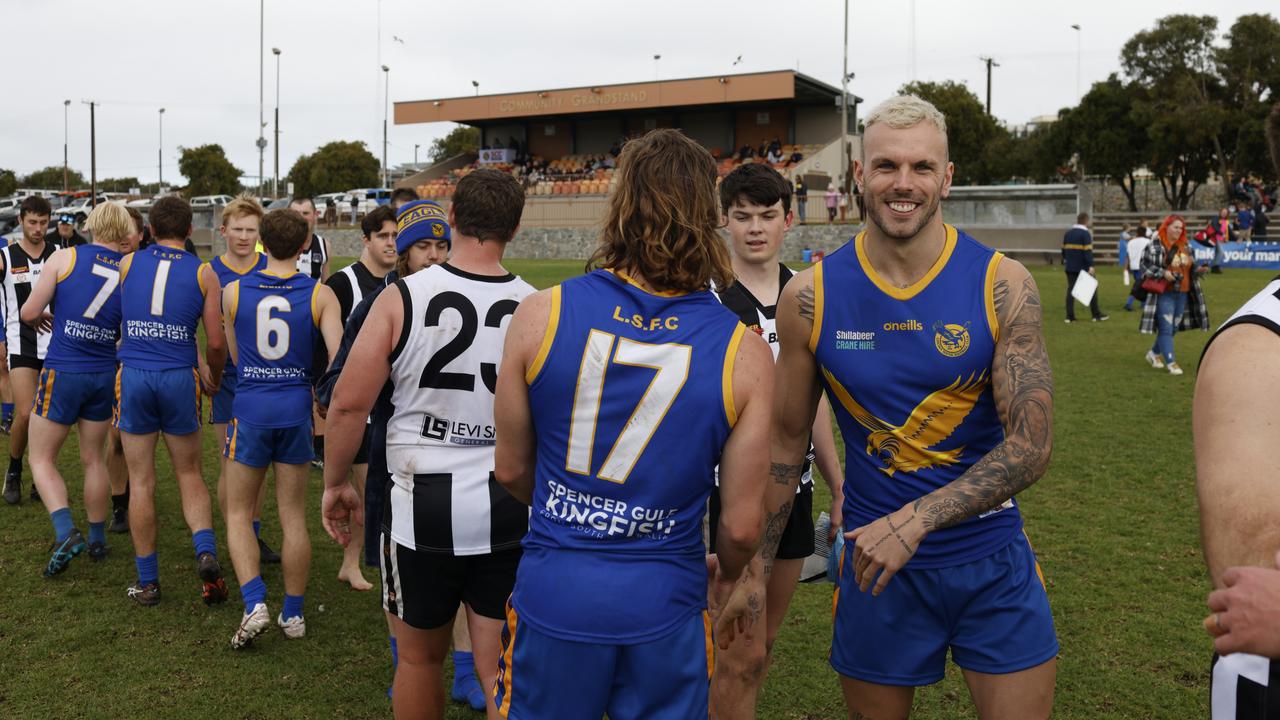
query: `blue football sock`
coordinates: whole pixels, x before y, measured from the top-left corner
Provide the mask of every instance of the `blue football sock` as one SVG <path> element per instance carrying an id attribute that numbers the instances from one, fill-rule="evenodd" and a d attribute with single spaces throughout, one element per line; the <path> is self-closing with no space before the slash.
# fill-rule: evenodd
<path id="1" fill-rule="evenodd" d="M 303 611 L 304 595 L 290 595 L 286 593 L 284 599 L 282 615 L 284 620 L 288 620 L 295 617 L 302 617 Z"/>
<path id="2" fill-rule="evenodd" d="M 197 558 L 202 554 L 207 552 L 217 556 L 216 544 L 214 532 L 211 528 L 195 531 L 192 537 L 193 544 Z"/>
<path id="3" fill-rule="evenodd" d="M 475 709 L 483 709 L 485 705 L 485 695 L 480 685 L 474 670 L 474 658 L 472 652 L 454 651 L 452 655 L 454 666 L 454 676 L 451 694 L 452 699 L 461 702 L 467 702 Z"/>
<path id="4" fill-rule="evenodd" d="M 256 538 L 260 538 L 261 524 L 261 520 L 255 518 L 253 521 L 253 527 L 254 533 Z"/>
<path id="5" fill-rule="evenodd" d="M 150 583 L 158 583 L 158 562 L 157 553 L 153 553 L 147 556 L 136 556 L 135 560 L 138 576 L 138 581 L 140 586 L 144 586 Z"/>
<path id="6" fill-rule="evenodd" d="M 105 533 L 106 524 L 104 520 L 103 522 L 89 522 L 89 543 L 99 542 L 105 544 L 106 540 Z"/>
<path id="7" fill-rule="evenodd" d="M 74 528 L 72 516 L 69 507 L 65 507 L 52 512 L 50 515 L 55 531 L 55 537 L 58 542 L 65 540 L 70 534 Z"/>
<path id="8" fill-rule="evenodd" d="M 15 409 L 15 403 L 0 403 L 0 415 L 7 420 L 13 418 Z"/>
<path id="9" fill-rule="evenodd" d="M 397 639 L 393 636 L 389 636 L 389 644 L 391 653 L 393 668 L 393 679 L 394 677 L 395 671 L 398 666 L 398 654 Z M 393 696 L 393 685 L 388 687 L 387 696 L 390 700 Z"/>
<path id="10" fill-rule="evenodd" d="M 245 613 L 250 613 L 257 604 L 265 602 L 267 592 L 267 588 L 261 576 L 259 575 L 242 585 L 240 589 L 245 608 Z"/>

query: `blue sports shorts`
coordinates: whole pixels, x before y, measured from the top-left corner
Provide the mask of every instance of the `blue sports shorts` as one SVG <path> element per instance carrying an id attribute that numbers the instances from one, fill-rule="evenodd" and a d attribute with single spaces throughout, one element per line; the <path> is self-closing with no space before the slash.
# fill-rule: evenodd
<path id="1" fill-rule="evenodd" d="M 62 425 L 73 425 L 80 419 L 97 422 L 106 421 L 112 417 L 114 404 L 114 371 L 92 372 L 75 372 L 61 371 L 46 367 L 40 373 L 32 409 L 32 413 Z"/>
<path id="2" fill-rule="evenodd" d="M 117 371 L 115 384 L 117 404 L 116 427 L 122 431 L 133 434 L 146 434 L 159 431 L 173 435 L 185 435 L 198 431 L 201 425 L 202 398 L 198 373 L 194 368 L 180 368 L 160 370 L 149 370 L 123 366 Z"/>
<path id="3" fill-rule="evenodd" d="M 225 424 L 230 422 L 232 418 L 232 407 L 235 395 L 238 376 L 231 374 L 224 373 L 218 391 L 212 399 L 210 418 L 210 424 Z"/>
<path id="4" fill-rule="evenodd" d="M 879 596 L 860 591 L 854 580 L 852 545 L 846 545 L 835 596 L 833 639 L 829 663 L 840 675 L 876 684 L 917 687 L 937 682 L 944 677 L 947 650 L 960 668 L 990 674 L 1005 674 L 1035 667 L 1055 657 L 1059 649 L 1047 595 L 1036 558 L 1024 534 L 1018 534 L 1013 541 L 990 556 L 952 567 L 914 570 L 906 567 L 893 576 Z"/>
<path id="5" fill-rule="evenodd" d="M 309 417 L 303 424 L 281 428 L 271 428 L 254 425 L 232 417 L 227 429 L 223 454 L 227 459 L 255 468 L 266 468 L 275 462 L 294 465 L 307 464 L 314 458 L 311 421 Z"/>
<path id="6" fill-rule="evenodd" d="M 520 622 L 517 611 L 508 603 L 495 697 L 500 717 L 512 720 L 598 720 L 607 713 L 610 720 L 704 720 L 708 717 L 710 676 L 715 664 L 710 616 L 706 611 L 695 614 L 668 635 L 646 643 L 630 645 L 584 643 L 558 639 Z"/>

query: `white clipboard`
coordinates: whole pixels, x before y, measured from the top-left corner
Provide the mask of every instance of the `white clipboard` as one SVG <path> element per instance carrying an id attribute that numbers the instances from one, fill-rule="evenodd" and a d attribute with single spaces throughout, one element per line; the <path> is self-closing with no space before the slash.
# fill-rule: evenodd
<path id="1" fill-rule="evenodd" d="M 1080 272 L 1074 285 L 1071 292 L 1072 296 L 1083 304 L 1087 306 L 1093 298 L 1098 286 L 1098 280 L 1091 274 L 1087 272 Z"/>

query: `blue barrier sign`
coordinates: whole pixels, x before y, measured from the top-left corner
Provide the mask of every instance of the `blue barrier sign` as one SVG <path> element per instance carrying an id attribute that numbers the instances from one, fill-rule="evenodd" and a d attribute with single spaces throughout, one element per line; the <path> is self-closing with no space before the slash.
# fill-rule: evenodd
<path id="1" fill-rule="evenodd" d="M 1280 244 L 1264 243 L 1253 243 L 1229 242 L 1222 245 L 1223 255 L 1222 266 L 1226 268 L 1250 268 L 1280 270 Z M 1213 247 L 1205 247 L 1193 242 L 1192 246 L 1197 264 L 1210 264 L 1214 255 Z"/>

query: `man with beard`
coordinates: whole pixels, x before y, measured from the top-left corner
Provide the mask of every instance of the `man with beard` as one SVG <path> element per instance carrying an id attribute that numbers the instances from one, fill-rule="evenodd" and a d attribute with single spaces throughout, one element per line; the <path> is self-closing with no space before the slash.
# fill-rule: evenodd
<path id="1" fill-rule="evenodd" d="M 1047 470 L 1052 442 L 1052 380 L 1042 334 L 1042 314 L 1037 288 L 1026 269 L 944 222 L 938 207 L 949 192 L 954 168 L 949 161 L 945 119 L 933 105 L 909 95 L 884 102 L 867 117 L 862 157 L 855 163 L 855 180 L 863 193 L 870 222 L 853 240 L 792 279 L 782 292 L 776 319 L 781 349 L 777 363 L 771 473 L 765 505 L 764 561 L 772 561 L 793 500 L 821 391 L 831 397 L 847 454 L 843 514 L 847 543 L 840 565 L 830 663 L 838 671 L 850 717 L 907 718 L 916 687 L 942 680 L 948 651 L 963 670 L 975 707 L 982 718 L 1047 718 L 1051 713 L 1058 647 L 1047 595 L 1013 498 Z"/>

